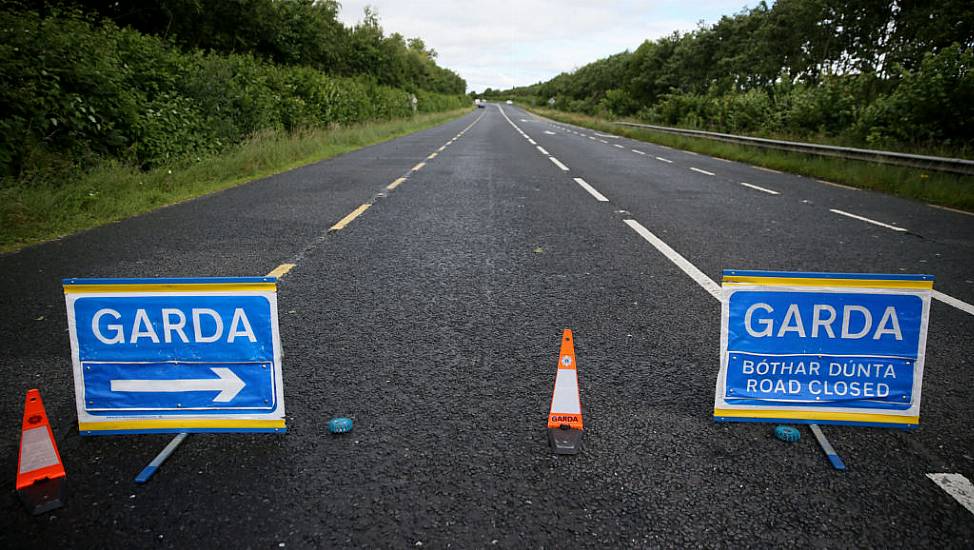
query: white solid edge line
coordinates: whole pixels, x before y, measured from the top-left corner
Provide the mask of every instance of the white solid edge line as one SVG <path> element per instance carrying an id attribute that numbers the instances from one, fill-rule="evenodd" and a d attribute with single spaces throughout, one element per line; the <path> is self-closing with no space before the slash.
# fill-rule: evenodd
<path id="1" fill-rule="evenodd" d="M 831 212 L 869 223 L 896 231 L 903 232 L 907 232 L 909 229 L 888 224 L 837 209 L 830 209 Z"/>
<path id="2" fill-rule="evenodd" d="M 503 108 L 498 104 L 498 109 L 507 122 L 513 127 L 522 135 L 526 136 L 522 130 L 509 118 Z"/>
<path id="3" fill-rule="evenodd" d="M 558 160 L 558 159 L 553 156 L 549 156 L 548 158 L 556 165 L 561 169 L 564 171 L 569 171 L 569 168 Z"/>
<path id="4" fill-rule="evenodd" d="M 817 182 L 834 187 L 854 191 L 860 191 L 860 188 L 853 187 L 824 180 L 816 180 Z"/>
<path id="5" fill-rule="evenodd" d="M 715 174 L 711 172 L 694 167 L 690 167 L 690 170 L 703 174 L 710 176 L 715 176 Z"/>
<path id="6" fill-rule="evenodd" d="M 545 149 L 540 146 L 536 146 L 536 147 L 542 154 L 546 155 L 550 155 Z"/>
<path id="7" fill-rule="evenodd" d="M 756 190 L 770 194 L 779 196 L 780 192 L 765 188 L 759 186 L 744 182 L 740 182 L 740 185 Z"/>
<path id="8" fill-rule="evenodd" d="M 933 298 L 963 311 L 974 316 L 974 305 L 965 302 L 933 289 L 932 294 Z"/>
<path id="9" fill-rule="evenodd" d="M 702 272 L 686 259 L 634 219 L 626 219 L 624 222 L 675 264 L 717 300 L 721 302 L 721 289 L 719 285 Z"/>
<path id="10" fill-rule="evenodd" d="M 963 475 L 954 473 L 927 473 L 927 477 L 935 483 L 969 511 L 974 515 L 974 484 Z"/>
<path id="11" fill-rule="evenodd" d="M 970 216 L 974 216 L 974 212 L 969 212 L 949 207 L 933 204 L 932 203 L 927 206 L 937 209 L 948 211 L 959 214 Z"/>
<path id="12" fill-rule="evenodd" d="M 660 161 L 667 163 L 672 163 L 673 161 L 668 159 L 656 156 L 655 158 Z"/>
<path id="13" fill-rule="evenodd" d="M 589 184 L 581 178 L 575 177 L 574 180 L 577 183 L 590 194 L 598 201 L 603 202 L 608 202 L 608 199 Z"/>

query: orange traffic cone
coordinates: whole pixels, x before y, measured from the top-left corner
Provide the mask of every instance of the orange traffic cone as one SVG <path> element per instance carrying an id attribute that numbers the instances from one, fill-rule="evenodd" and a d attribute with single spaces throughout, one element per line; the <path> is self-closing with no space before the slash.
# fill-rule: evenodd
<path id="1" fill-rule="evenodd" d="M 549 439 L 553 451 L 557 454 L 576 454 L 580 451 L 583 428 L 582 412 L 580 402 L 572 330 L 565 329 L 562 337 L 557 371 L 548 420 L 548 427 Z"/>
<path id="2" fill-rule="evenodd" d="M 27 508 L 36 515 L 61 507 L 63 503 L 64 482 L 66 475 L 38 389 L 32 389 L 27 392 L 22 427 L 21 443 L 16 482 L 16 490 Z"/>

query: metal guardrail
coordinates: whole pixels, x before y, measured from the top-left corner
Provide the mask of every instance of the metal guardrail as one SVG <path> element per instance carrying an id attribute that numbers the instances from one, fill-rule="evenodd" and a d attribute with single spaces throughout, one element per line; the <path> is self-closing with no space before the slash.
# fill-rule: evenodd
<path id="1" fill-rule="evenodd" d="M 761 147 L 778 149 L 815 155 L 830 156 L 839 158 L 905 166 L 943 172 L 948 172 L 967 175 L 974 175 L 974 160 L 950 158 L 885 151 L 796 142 L 743 136 L 721 133 L 625 122 L 614 122 L 618 125 L 649 129 L 679 135 L 690 136 Z"/>

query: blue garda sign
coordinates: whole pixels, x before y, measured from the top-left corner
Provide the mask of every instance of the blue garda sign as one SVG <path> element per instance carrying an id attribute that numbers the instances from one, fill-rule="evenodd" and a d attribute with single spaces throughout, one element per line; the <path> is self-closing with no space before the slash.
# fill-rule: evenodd
<path id="1" fill-rule="evenodd" d="M 64 285 L 72 350 L 80 433 L 86 435 L 126 433 L 251 431 L 280 432 L 285 430 L 280 346 L 276 298 L 276 279 L 269 277 L 249 278 L 163 279 L 66 279 Z"/>
<path id="2" fill-rule="evenodd" d="M 929 275 L 881 275 L 778 272 L 726 270 L 723 279 L 721 363 L 715 398 L 715 418 L 724 421 L 776 421 L 910 427 L 918 425 L 923 364 L 933 278 Z"/>

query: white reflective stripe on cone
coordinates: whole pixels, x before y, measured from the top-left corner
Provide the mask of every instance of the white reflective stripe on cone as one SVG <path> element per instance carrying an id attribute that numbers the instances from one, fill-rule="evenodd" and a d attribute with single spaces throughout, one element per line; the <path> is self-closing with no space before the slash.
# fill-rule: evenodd
<path id="1" fill-rule="evenodd" d="M 577 377 L 577 371 L 574 369 L 558 369 L 552 401 L 551 410 L 552 414 L 558 413 L 571 414 L 581 414 Z"/>

